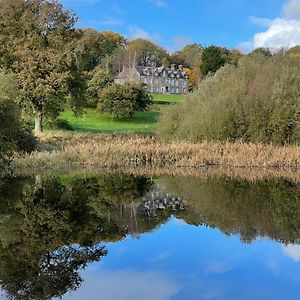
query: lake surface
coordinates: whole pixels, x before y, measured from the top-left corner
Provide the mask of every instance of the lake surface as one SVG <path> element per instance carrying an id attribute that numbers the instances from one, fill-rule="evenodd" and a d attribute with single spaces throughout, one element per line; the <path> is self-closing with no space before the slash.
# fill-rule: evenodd
<path id="1" fill-rule="evenodd" d="M 164 176 L 157 178 L 118 173 L 103 173 L 95 175 L 72 175 L 26 178 L 0 178 L 0 281 L 2 292 L 1 299 L 51 299 L 128 300 L 141 299 L 145 300 L 248 299 L 299 299 L 300 291 L 300 184 L 284 179 L 267 179 L 252 181 L 232 179 L 226 176 L 201 178 L 190 176 Z"/>

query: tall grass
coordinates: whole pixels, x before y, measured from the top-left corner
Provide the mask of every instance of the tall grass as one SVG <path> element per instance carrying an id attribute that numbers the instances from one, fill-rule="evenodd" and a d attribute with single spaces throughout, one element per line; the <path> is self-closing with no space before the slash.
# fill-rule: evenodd
<path id="1" fill-rule="evenodd" d="M 233 143 L 226 142 L 222 143 L 204 142 L 196 144 L 186 142 L 170 143 L 160 142 L 154 138 L 131 135 L 70 135 L 68 136 L 45 136 L 42 140 L 42 149 L 29 155 L 15 157 L 13 163 L 14 169 L 53 169 L 60 168 L 64 166 L 101 167 L 129 167 L 133 166 L 166 167 L 191 167 L 196 168 L 206 166 L 254 167 L 271 168 L 300 168 L 300 148 L 297 146 L 279 146 L 237 142 Z"/>
<path id="2" fill-rule="evenodd" d="M 300 60 L 288 58 L 284 55 L 278 55 L 272 58 L 264 59 L 257 57 L 242 57 L 237 67 L 229 65 L 219 70 L 216 74 L 202 82 L 198 91 L 187 96 L 183 102 L 168 108 L 162 112 L 158 128 L 158 136 L 165 140 L 185 140 L 195 142 L 200 142 L 205 140 L 224 141 L 238 141 L 260 143 L 270 143 L 282 145 L 287 143 L 296 144 L 300 141 Z"/>

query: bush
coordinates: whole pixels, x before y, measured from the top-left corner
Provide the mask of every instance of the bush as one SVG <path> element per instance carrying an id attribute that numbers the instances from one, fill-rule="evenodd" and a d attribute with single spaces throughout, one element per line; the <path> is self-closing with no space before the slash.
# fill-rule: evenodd
<path id="1" fill-rule="evenodd" d="M 147 93 L 143 85 L 137 84 L 128 83 L 124 85 L 114 84 L 103 90 L 97 107 L 98 111 L 110 115 L 113 119 L 132 118 L 135 111 L 146 111 L 152 102 L 151 96 Z"/>
<path id="2" fill-rule="evenodd" d="M 174 139 L 183 139 L 195 142 L 199 142 L 204 140 L 233 141 L 240 140 L 248 142 L 273 143 L 275 144 L 296 143 L 300 142 L 300 60 L 292 60 L 285 56 L 279 55 L 266 60 L 254 57 L 243 57 L 239 62 L 237 67 L 228 65 L 220 69 L 215 75 L 202 82 L 198 91 L 186 97 L 183 102 L 164 111 L 159 122 L 158 133 L 160 137 L 167 140 Z"/>

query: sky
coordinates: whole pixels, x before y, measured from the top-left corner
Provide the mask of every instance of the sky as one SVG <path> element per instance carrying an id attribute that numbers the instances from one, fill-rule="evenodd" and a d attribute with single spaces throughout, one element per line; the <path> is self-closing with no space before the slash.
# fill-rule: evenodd
<path id="1" fill-rule="evenodd" d="M 275 48 L 290 48 L 300 43 L 300 0 L 61 0 L 65 7 L 74 10 L 79 18 L 77 27 L 90 27 L 99 30 L 109 30 L 119 32 L 129 39 L 140 38 L 149 39 L 162 46 L 171 53 L 182 48 L 186 45 L 192 43 L 198 43 L 204 46 L 217 45 L 229 48 L 238 48 L 244 52 L 248 52 L 255 48 L 262 47 Z"/>

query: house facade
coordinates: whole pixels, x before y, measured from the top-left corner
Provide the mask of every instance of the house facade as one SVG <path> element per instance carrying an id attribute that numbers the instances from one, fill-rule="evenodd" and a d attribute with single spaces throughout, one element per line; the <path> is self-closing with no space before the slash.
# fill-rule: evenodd
<path id="1" fill-rule="evenodd" d="M 144 83 L 147 87 L 148 92 L 153 93 L 178 94 L 184 94 L 188 93 L 189 89 L 189 79 L 187 74 L 183 71 L 183 67 L 180 65 L 177 69 L 175 65 L 171 65 L 171 68 L 159 67 L 141 67 L 123 68 L 123 71 L 116 77 L 115 82 L 120 84 L 124 84 L 125 82 Z"/>

